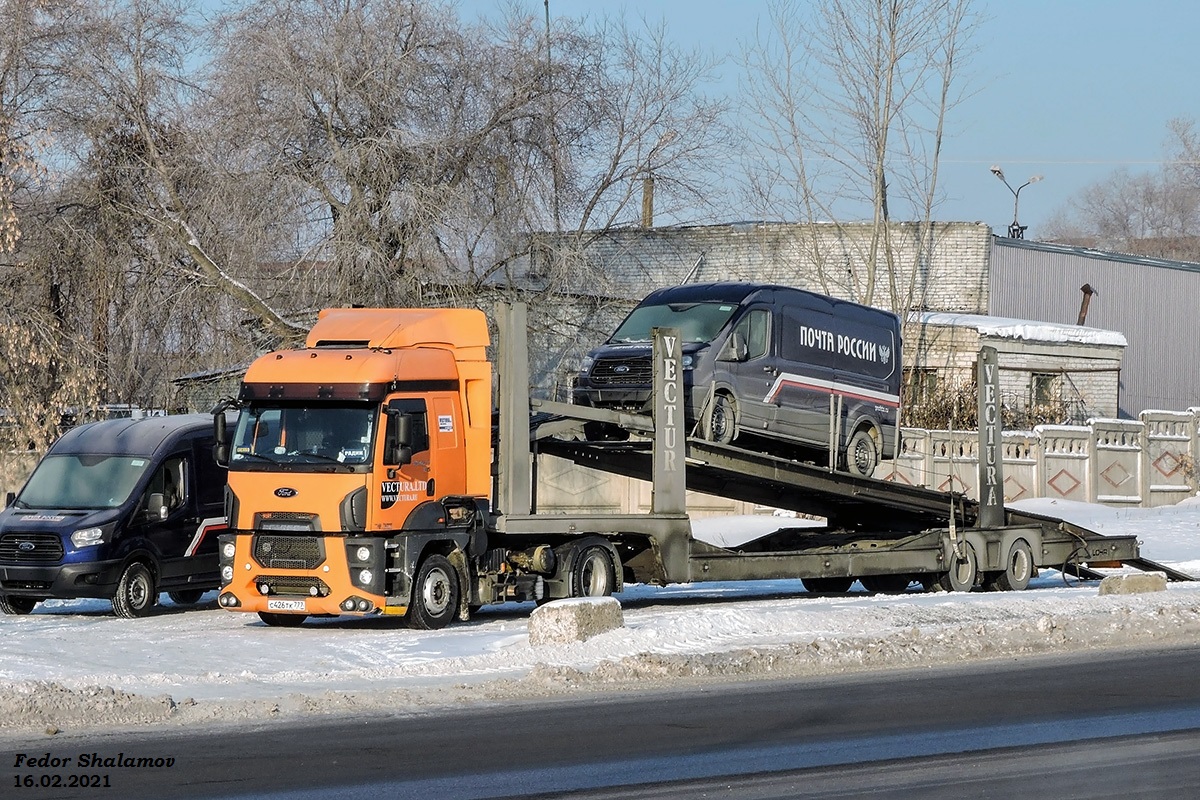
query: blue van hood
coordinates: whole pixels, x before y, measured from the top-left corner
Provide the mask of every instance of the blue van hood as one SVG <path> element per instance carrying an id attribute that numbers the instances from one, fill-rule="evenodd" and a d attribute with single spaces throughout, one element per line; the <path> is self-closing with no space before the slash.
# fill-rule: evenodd
<path id="1" fill-rule="evenodd" d="M 635 358 L 639 356 L 649 358 L 652 350 L 652 343 L 647 341 L 624 343 L 606 343 L 589 351 L 588 355 L 594 359 L 615 357 L 620 358 Z M 682 347 L 682 355 L 694 355 L 710 346 L 708 342 L 683 342 Z"/>
<path id="2" fill-rule="evenodd" d="M 69 535 L 79 529 L 104 525 L 118 520 L 123 512 L 121 508 L 100 509 L 28 509 L 11 506 L 0 512 L 0 533 L 16 530 L 27 532 L 42 532 L 59 533 Z"/>

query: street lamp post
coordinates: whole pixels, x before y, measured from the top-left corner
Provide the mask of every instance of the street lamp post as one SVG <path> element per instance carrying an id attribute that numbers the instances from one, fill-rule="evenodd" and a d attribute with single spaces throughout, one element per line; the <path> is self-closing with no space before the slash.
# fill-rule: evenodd
<path id="1" fill-rule="evenodd" d="M 1014 196 L 1014 211 L 1013 220 L 1009 228 L 1008 234 L 1009 238 L 1023 239 L 1027 226 L 1020 225 L 1018 220 L 1019 193 L 1027 186 L 1043 179 L 1042 175 L 1035 175 L 1015 189 L 1007 181 L 999 165 L 994 165 L 989 169 L 997 178 L 1001 180 Z"/>

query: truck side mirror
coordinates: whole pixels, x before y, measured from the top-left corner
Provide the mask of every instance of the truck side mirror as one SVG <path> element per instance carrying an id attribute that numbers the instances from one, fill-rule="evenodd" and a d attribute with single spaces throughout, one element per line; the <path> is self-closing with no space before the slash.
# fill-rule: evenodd
<path id="1" fill-rule="evenodd" d="M 390 466 L 400 466 L 410 463 L 413 455 L 412 444 L 412 418 L 410 414 L 404 413 L 398 409 L 389 407 L 385 410 L 388 417 L 388 429 L 385 442 L 384 464 Z"/>

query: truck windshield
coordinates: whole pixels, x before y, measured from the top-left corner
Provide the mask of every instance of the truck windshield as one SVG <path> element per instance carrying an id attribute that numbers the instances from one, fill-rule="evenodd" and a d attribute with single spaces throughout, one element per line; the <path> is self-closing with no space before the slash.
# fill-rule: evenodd
<path id="1" fill-rule="evenodd" d="M 678 329 L 684 342 L 711 342 L 737 309 L 737 303 L 721 302 L 690 302 L 640 306 L 634 309 L 609 340 L 609 343 L 647 342 L 651 340 L 652 329 L 656 327 L 672 327 Z"/>
<path id="2" fill-rule="evenodd" d="M 39 464 L 16 500 L 18 507 L 39 509 L 98 509 L 119 507 L 127 500 L 152 461 L 148 457 L 97 455 L 64 455 L 48 455 Z"/>
<path id="3" fill-rule="evenodd" d="M 277 405 L 255 405 L 242 409 L 234 436 L 230 467 L 255 463 L 297 464 L 316 464 L 332 462 L 353 465 L 369 463 L 371 457 L 376 406 L 366 404 L 338 404 L 304 405 L 281 404 Z"/>

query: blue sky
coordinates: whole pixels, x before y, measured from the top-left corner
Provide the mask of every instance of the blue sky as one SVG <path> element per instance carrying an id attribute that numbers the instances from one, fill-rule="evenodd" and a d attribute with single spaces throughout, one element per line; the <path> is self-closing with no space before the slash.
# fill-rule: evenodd
<path id="1" fill-rule="evenodd" d="M 1038 225 L 1081 189 L 1123 166 L 1135 172 L 1156 168 L 1163 157 L 1168 121 L 1176 116 L 1200 120 L 1200 94 L 1195 87 L 1200 71 L 1200 47 L 1195 43 L 1200 26 L 1200 3 L 1181 0 L 995 0 L 975 6 L 985 17 L 974 42 L 977 50 L 969 67 L 974 95 L 957 108 L 949 122 L 941 180 L 948 197 L 937 215 L 940 220 L 983 221 L 1002 233 L 1012 220 L 1013 196 L 988 170 L 999 163 L 1014 188 L 1036 173 L 1045 178 L 1020 192 L 1020 222 L 1029 227 L 1026 238 L 1037 238 Z M 721 55 L 736 52 L 739 41 L 750 37 L 768 5 L 761 0 L 645 0 L 639 4 L 597 0 L 550 0 L 551 16 L 644 15 L 650 20 L 665 19 L 669 36 L 682 46 L 700 46 Z M 498 0 L 461 0 L 464 15 L 496 8 Z M 516 0 L 540 17 L 545 11 L 544 0 Z"/>

